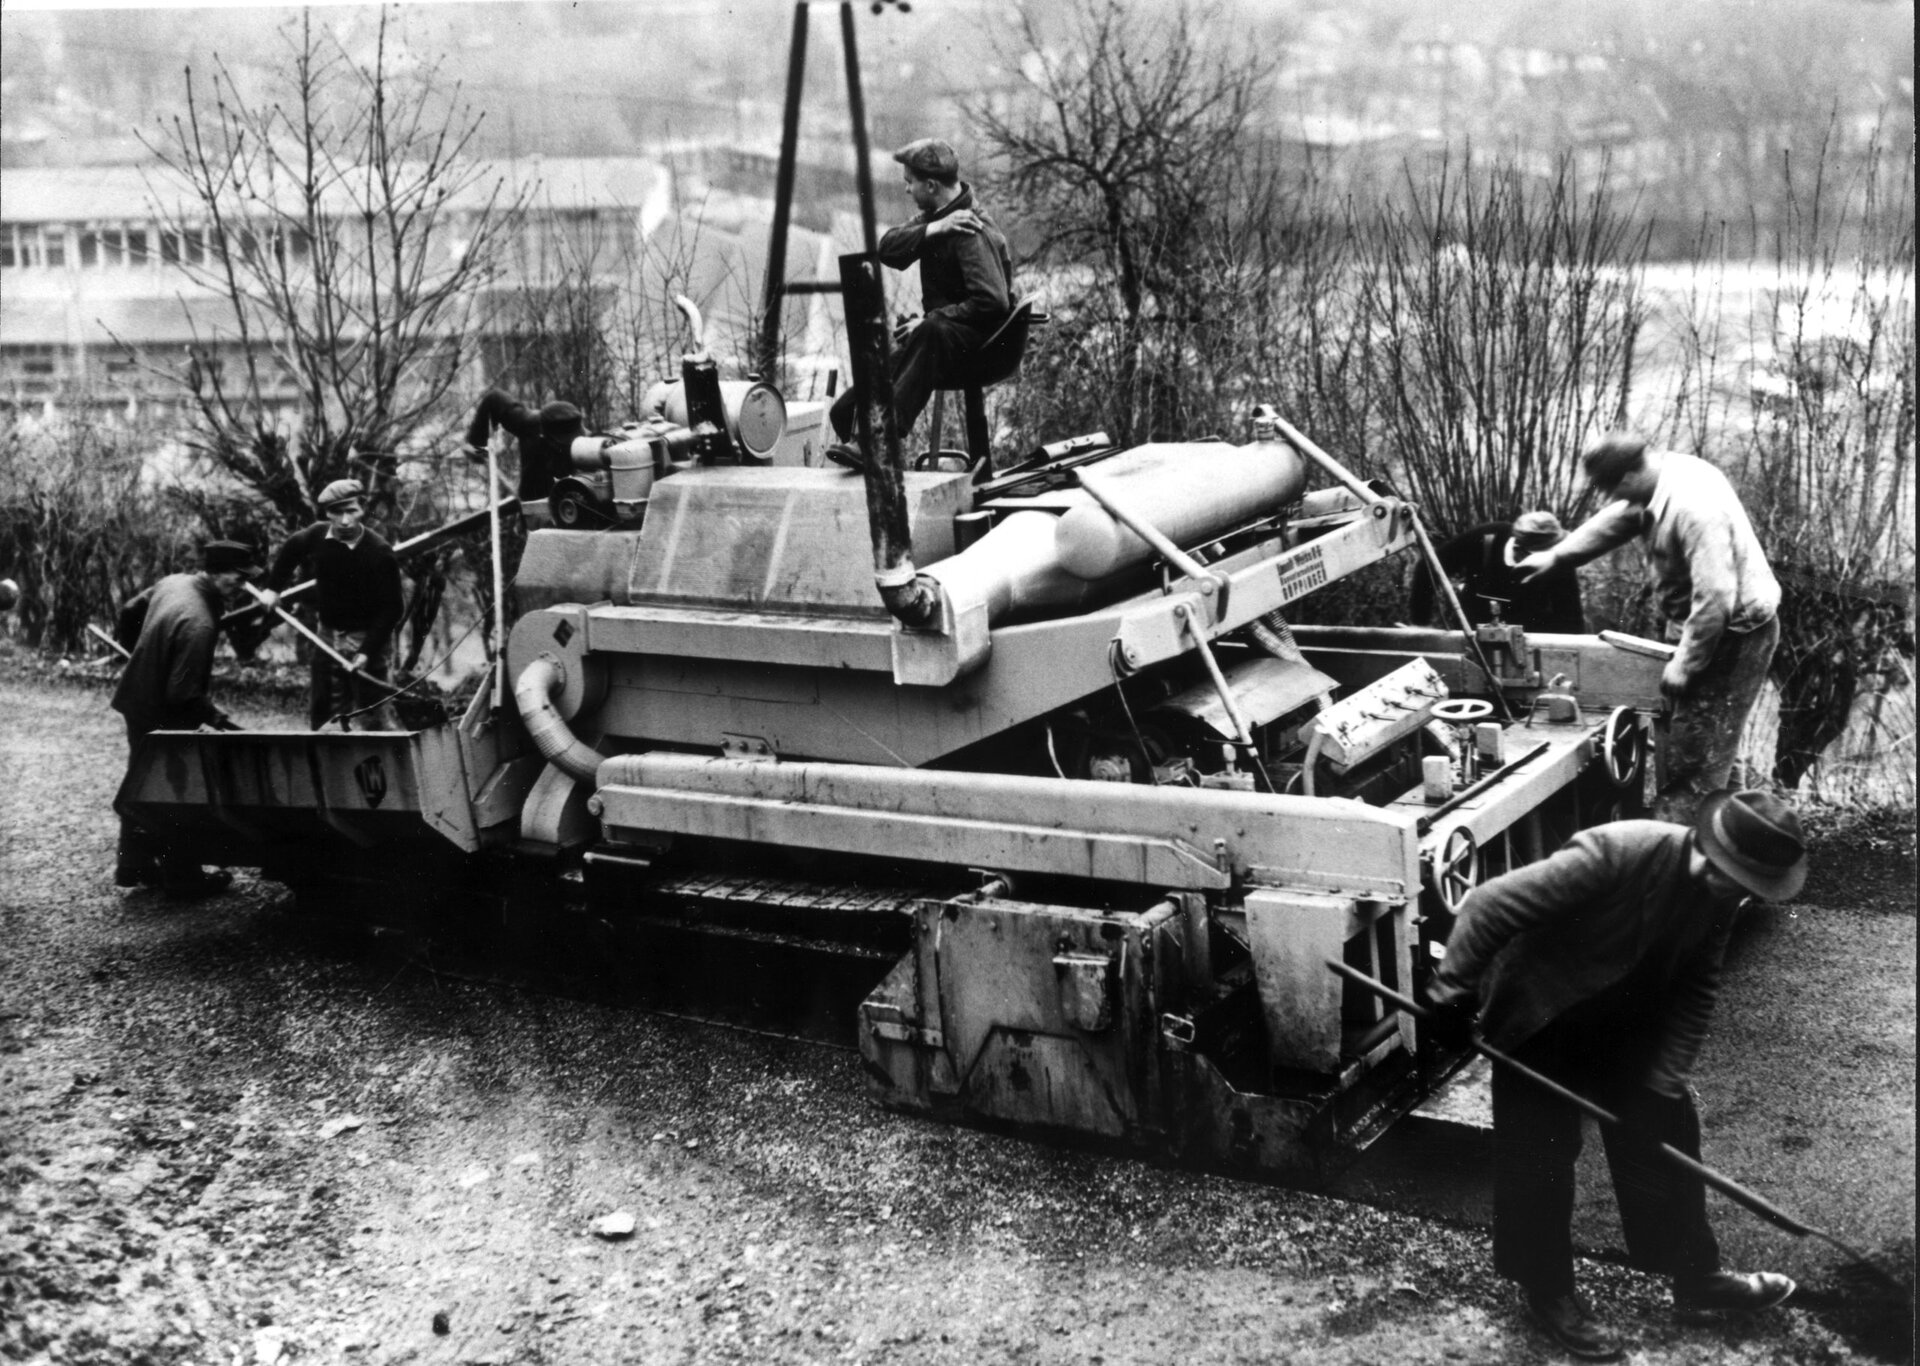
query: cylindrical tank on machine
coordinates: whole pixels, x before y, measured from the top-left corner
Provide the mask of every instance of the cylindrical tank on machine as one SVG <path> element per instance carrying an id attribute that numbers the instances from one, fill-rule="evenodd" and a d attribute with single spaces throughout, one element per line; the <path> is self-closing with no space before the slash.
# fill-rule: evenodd
<path id="1" fill-rule="evenodd" d="M 761 381 L 718 381 L 718 389 L 723 401 L 728 433 L 749 456 L 763 460 L 769 457 L 786 431 L 787 412 L 784 400 L 777 389 Z M 646 397 L 648 409 L 660 412 L 669 422 L 679 426 L 691 426 L 690 417 L 684 382 L 677 380 L 654 385 Z"/>
<path id="2" fill-rule="evenodd" d="M 1058 520 L 1046 512 L 1026 511 L 1009 514 L 963 552 L 929 566 L 920 573 L 937 581 L 952 600 L 984 602 L 989 622 L 998 622 L 1016 613 L 1079 610 L 1088 602 L 1091 585 L 1061 570 L 1055 555 L 1055 528 Z"/>
<path id="3" fill-rule="evenodd" d="M 989 622 L 998 624 L 1010 617 L 1082 610 L 1097 596 L 1096 586 L 1145 562 L 1155 553 L 1141 538 L 1118 522 L 1083 489 L 1065 494 L 1071 505 L 1062 516 L 1040 510 L 1010 513 L 965 550 L 921 569 L 921 577 L 937 581 L 950 604 L 983 604 Z M 1306 482 L 1306 463 L 1289 445 L 1263 439 L 1242 447 L 1213 443 L 1153 444 L 1132 449 L 1089 466 L 1115 500 L 1183 547 L 1197 546 L 1278 511 L 1301 498 Z"/>
<path id="4" fill-rule="evenodd" d="M 1200 544 L 1297 501 L 1305 490 L 1306 462 L 1290 445 L 1278 440 L 1260 440 L 1240 447 L 1221 443 L 1156 443 L 1135 448 L 1090 467 L 1113 497 L 1183 548 Z M 1068 573 L 1091 582 L 1152 557 L 1152 547 L 1090 498 L 1061 516 L 1055 529 L 1057 561 Z"/>
<path id="5" fill-rule="evenodd" d="M 609 495 L 618 502 L 635 503 L 649 499 L 657 468 L 666 463 L 663 443 L 646 435 L 624 433 L 619 436 L 599 435 L 574 439 L 570 448 L 571 460 L 575 469 L 590 473 L 605 471 L 609 477 Z"/>

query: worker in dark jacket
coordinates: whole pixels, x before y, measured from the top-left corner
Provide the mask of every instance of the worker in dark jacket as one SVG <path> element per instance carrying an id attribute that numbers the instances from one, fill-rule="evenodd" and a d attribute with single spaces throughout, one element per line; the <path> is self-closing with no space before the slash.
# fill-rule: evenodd
<path id="1" fill-rule="evenodd" d="M 386 730 L 398 729 L 391 707 L 387 662 L 392 635 L 404 612 L 404 591 L 397 556 L 385 540 L 364 525 L 365 492 L 358 480 L 343 479 L 327 484 L 316 501 L 325 519 L 289 537 L 273 558 L 263 604 L 271 610 L 297 570 L 306 565 L 316 585 L 321 638 L 349 663 L 349 672 L 317 650 L 311 660 L 309 717 L 315 731 L 338 717 L 343 729 Z"/>
<path id="2" fill-rule="evenodd" d="M 900 148 L 892 158 L 902 166 L 905 186 L 920 214 L 883 235 L 877 248 L 881 263 L 898 271 L 918 262 L 924 314 L 902 322 L 895 332 L 892 368 L 896 432 L 905 437 L 937 388 L 952 387 L 954 370 L 972 353 L 978 352 L 1012 313 L 1012 263 L 1006 239 L 977 202 L 971 186 L 960 181 L 957 156 L 948 142 L 924 138 Z M 862 456 L 850 446 L 860 397 L 858 386 L 849 386 L 833 403 L 829 417 L 839 443 L 826 453 L 837 461 L 858 468 Z"/>
<path id="3" fill-rule="evenodd" d="M 213 659 L 222 609 L 239 594 L 241 581 L 260 572 L 247 545 L 230 541 L 213 541 L 204 546 L 200 571 L 166 576 L 123 606 L 116 623 L 115 638 L 130 653 L 110 703 L 126 720 L 130 761 L 142 738 L 154 730 L 238 729 L 209 696 Z M 120 887 L 156 886 L 174 898 L 202 895 L 221 890 L 231 882 L 225 871 L 211 872 L 176 857 L 158 837 L 122 817 L 115 881 Z"/>
<path id="4" fill-rule="evenodd" d="M 523 508 L 529 502 L 547 498 L 555 482 L 573 473 L 571 450 L 573 440 L 585 434 L 583 415 L 574 404 L 558 400 L 536 410 L 500 390 L 490 388 L 481 398 L 466 433 L 467 445 L 483 456 L 495 428 L 505 430 L 516 439 L 519 449 L 518 495 Z"/>
<path id="5" fill-rule="evenodd" d="M 1698 1161 L 1701 1130 L 1687 1078 L 1706 1035 L 1732 923 L 1748 897 L 1783 900 L 1798 892 L 1807 872 L 1801 827 L 1792 809 L 1768 792 L 1717 793 L 1702 804 L 1693 828 L 1657 821 L 1621 821 L 1583 831 L 1551 857 L 1486 882 L 1466 897 L 1430 992 L 1436 1034 L 1463 1042 L 1475 1014 L 1484 1041 L 1623 1118 L 1625 1127 L 1602 1132 L 1628 1251 L 1636 1266 L 1670 1278 L 1675 1309 L 1682 1318 L 1697 1321 L 1769 1308 L 1793 1293 L 1793 1281 L 1773 1273 L 1738 1274 L 1722 1271 L 1700 1180 L 1658 1157 L 1661 1142 Z M 1584 1360 L 1613 1360 L 1621 1347 L 1575 1292 L 1570 1228 L 1581 1112 L 1498 1065 L 1493 1080 L 1496 1163 L 1494 1250 L 1496 1271 L 1519 1283 L 1536 1320 L 1559 1347 Z"/>
<path id="6" fill-rule="evenodd" d="M 1530 580 L 1521 579 L 1517 563 L 1526 556 L 1555 546 L 1566 533 L 1552 512 L 1530 510 L 1511 522 L 1493 521 L 1472 527 L 1438 546 L 1435 553 L 1454 586 L 1464 612 L 1475 626 L 1492 621 L 1495 616 L 1533 632 L 1582 633 L 1586 630 L 1578 579 L 1573 567 L 1560 567 Z M 1429 568 L 1423 564 L 1417 569 L 1410 604 L 1411 618 L 1417 623 L 1456 626 L 1437 599 Z"/>

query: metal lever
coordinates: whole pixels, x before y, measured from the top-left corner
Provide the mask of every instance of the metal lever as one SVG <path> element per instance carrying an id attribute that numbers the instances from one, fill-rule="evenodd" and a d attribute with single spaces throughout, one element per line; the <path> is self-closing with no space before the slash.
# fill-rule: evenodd
<path id="1" fill-rule="evenodd" d="M 1210 570 L 1182 549 L 1149 521 L 1126 507 L 1100 479 L 1084 470 L 1076 470 L 1075 477 L 1080 486 L 1110 515 L 1153 548 L 1160 556 L 1196 582 L 1196 587 L 1202 595 L 1215 598 L 1215 616 L 1223 609 L 1229 584 L 1225 576 Z"/>

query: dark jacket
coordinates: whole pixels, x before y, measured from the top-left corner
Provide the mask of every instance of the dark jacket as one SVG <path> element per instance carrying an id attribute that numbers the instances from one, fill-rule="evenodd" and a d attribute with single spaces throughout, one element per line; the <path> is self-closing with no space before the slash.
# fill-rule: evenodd
<path id="1" fill-rule="evenodd" d="M 1496 520 L 1473 527 L 1438 546 L 1435 553 L 1450 577 L 1463 585 L 1459 593 L 1462 609 L 1476 626 L 1493 619 L 1488 597 L 1502 599 L 1501 618 L 1535 632 L 1584 633 L 1586 629 L 1577 574 L 1572 566 L 1558 568 L 1522 584 L 1505 557 L 1513 536 L 1511 523 Z M 1455 625 L 1439 601 L 1428 567 L 1422 563 L 1416 571 L 1409 609 L 1413 622 L 1438 624 L 1450 628 Z"/>
<path id="2" fill-rule="evenodd" d="M 210 703 L 209 690 L 222 599 L 210 579 L 203 573 L 180 573 L 165 577 L 126 603 L 116 622 L 115 638 L 131 651 L 110 704 L 124 715 L 131 733 L 141 734 L 158 729 L 187 729 L 228 723 L 225 713 Z"/>
<path id="3" fill-rule="evenodd" d="M 963 184 L 956 198 L 933 214 L 923 214 L 885 233 L 878 244 L 878 255 L 884 265 L 900 271 L 919 262 L 923 309 L 927 316 L 938 316 L 990 333 L 1012 313 L 1012 261 L 1005 237 L 974 202 L 972 187 Z M 968 208 L 981 218 L 983 228 L 977 233 L 952 232 L 927 241 L 927 224 Z"/>
<path id="4" fill-rule="evenodd" d="M 538 410 L 497 389 L 489 389 L 481 398 L 466 433 L 467 444 L 474 449 L 485 448 L 494 427 L 505 430 L 517 440 L 519 448 L 519 469 L 517 495 L 523 503 L 547 498 L 555 481 L 572 474 L 571 451 L 573 437 L 552 437 L 545 435 Z"/>
<path id="5" fill-rule="evenodd" d="M 364 650 L 371 658 L 382 655 L 404 611 L 404 592 L 397 557 L 384 538 L 366 528 L 353 545 L 328 535 L 329 524 L 321 521 L 290 536 L 273 558 L 268 584 L 276 590 L 285 589 L 300 565 L 307 564 L 316 583 L 320 621 L 331 630 L 366 632 Z"/>
<path id="6" fill-rule="evenodd" d="M 1647 1084 L 1669 1095 L 1679 1092 L 1703 1042 L 1718 989 L 1720 968 L 1737 906 L 1708 899 L 1687 873 L 1693 832 L 1687 827 L 1656 821 L 1624 821 L 1583 830 L 1550 858 L 1518 868 L 1473 890 L 1462 907 L 1433 986 L 1436 1001 L 1477 1000 L 1482 1036 L 1494 1047 L 1512 1051 L 1551 1022 L 1605 995 L 1622 1030 L 1655 1035 Z M 1615 991 L 1631 978 L 1631 991 Z"/>

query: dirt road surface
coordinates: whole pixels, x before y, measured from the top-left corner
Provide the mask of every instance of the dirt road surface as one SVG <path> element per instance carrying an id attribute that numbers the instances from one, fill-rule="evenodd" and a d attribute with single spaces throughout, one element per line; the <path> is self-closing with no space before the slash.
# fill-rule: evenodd
<path id="1" fill-rule="evenodd" d="M 1488 1268 L 1484 1163 L 1388 1148 L 1350 1187 L 1393 1209 L 1183 1172 L 887 1115 L 867 1100 L 852 1053 L 432 975 L 367 945 L 301 929 L 277 887 L 244 877 L 231 894 L 186 906 L 111 887 L 112 797 L 123 763 L 123 736 L 99 689 L 51 683 L 0 662 L 0 1357 L 35 1363 L 274 1366 L 278 1363 L 1096 1363 L 1457 1363 L 1554 1361 Z M 1701 1077 L 1709 1157 L 1808 1218 L 1874 1250 L 1904 1244 L 1909 1276 L 1914 1215 L 1914 917 L 1911 831 L 1858 835 L 1824 852 L 1801 904 L 1763 916 L 1741 937 Z M 1583 1283 L 1629 1338 L 1633 1363 L 1795 1363 L 1897 1358 L 1911 1346 L 1853 1314 L 1825 1248 L 1787 1238 L 1716 1199 L 1715 1219 L 1732 1264 L 1778 1264 L 1807 1279 L 1804 1301 L 1732 1331 L 1678 1327 L 1667 1318 L 1662 1285 L 1621 1265 L 1604 1184 L 1590 1167 L 1580 1217 Z M 608 1215 L 630 1216 L 630 1235 L 595 1231 Z"/>

